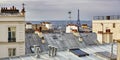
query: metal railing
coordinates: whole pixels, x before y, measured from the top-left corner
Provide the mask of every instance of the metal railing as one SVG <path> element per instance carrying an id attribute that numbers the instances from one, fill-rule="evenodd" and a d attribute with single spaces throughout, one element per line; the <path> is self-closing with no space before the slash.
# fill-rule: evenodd
<path id="1" fill-rule="evenodd" d="M 120 20 L 120 15 L 112 15 L 108 16 L 95 16 L 94 15 L 93 20 Z"/>

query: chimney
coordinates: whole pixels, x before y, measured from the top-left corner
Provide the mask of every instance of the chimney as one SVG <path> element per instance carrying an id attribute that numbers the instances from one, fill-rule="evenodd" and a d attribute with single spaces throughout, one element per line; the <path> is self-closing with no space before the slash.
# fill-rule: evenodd
<path id="1" fill-rule="evenodd" d="M 49 54 L 48 52 L 49 56 L 53 55 L 51 54 L 52 52 L 52 48 L 49 44 L 48 46 L 49 50 Z"/>
<path id="2" fill-rule="evenodd" d="M 36 58 L 40 58 L 40 51 L 41 53 L 40 47 L 36 47 L 35 51 L 36 49 Z"/>
<path id="3" fill-rule="evenodd" d="M 110 29 L 106 29 L 106 32 L 109 33 L 111 32 Z"/>
<path id="4" fill-rule="evenodd" d="M 49 49 L 49 56 L 53 57 L 57 55 L 57 48 L 53 46 L 48 45 Z"/>
<path id="5" fill-rule="evenodd" d="M 12 6 L 12 10 L 14 10 L 14 8 L 16 7 Z"/>
<path id="6" fill-rule="evenodd" d="M 35 55 L 36 58 L 40 58 L 40 51 L 41 53 L 40 47 L 39 47 L 36 45 L 32 46 L 34 47 L 34 51 Z"/>

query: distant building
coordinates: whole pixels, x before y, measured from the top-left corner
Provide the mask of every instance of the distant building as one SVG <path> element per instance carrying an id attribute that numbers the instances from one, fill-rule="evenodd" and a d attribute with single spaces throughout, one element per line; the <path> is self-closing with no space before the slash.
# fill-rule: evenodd
<path id="1" fill-rule="evenodd" d="M 37 31 L 42 32 L 52 32 L 53 27 L 51 23 L 49 22 L 42 22 L 39 24 L 32 24 L 32 29 L 33 27 L 34 31 L 36 31 L 39 32 Z"/>
<path id="2" fill-rule="evenodd" d="M 88 27 L 88 25 L 86 24 L 82 24 L 82 26 L 80 26 L 84 29 L 87 29 Z"/>
<path id="3" fill-rule="evenodd" d="M 32 23 L 28 22 L 26 24 L 26 29 L 32 29 Z"/>
<path id="4" fill-rule="evenodd" d="M 25 33 L 34 33 L 33 26 L 32 28 L 32 23 L 28 22 L 26 22 L 25 27 Z"/>
<path id="5" fill-rule="evenodd" d="M 0 32 L 0 58 L 7 57 L 16 56 L 25 55 L 25 12 L 24 5 L 23 3 L 23 8 L 21 12 L 19 12 L 19 10 L 15 7 L 13 6 L 9 8 L 5 7 L 3 7 L 1 8 L 0 19 L 0 29 L 1 27 Z"/>
<path id="6" fill-rule="evenodd" d="M 120 39 L 120 15 L 116 15 L 118 16 L 97 16 L 93 18 L 92 23 L 92 31 L 96 33 L 97 35 L 97 39 L 101 44 L 104 43 L 109 43 L 114 41 L 112 40 Z"/>
<path id="7" fill-rule="evenodd" d="M 78 29 L 77 25 L 73 24 L 68 24 L 66 27 L 66 33 L 68 33 L 77 32 L 78 30 Z"/>
<path id="8" fill-rule="evenodd" d="M 91 32 L 92 29 L 86 24 L 82 24 L 80 28 L 79 27 L 80 33 L 91 33 L 92 31 Z"/>
<path id="9" fill-rule="evenodd" d="M 48 30 L 51 29 L 52 29 L 52 24 L 49 22 L 42 22 L 41 25 L 46 27 Z"/>
<path id="10" fill-rule="evenodd" d="M 32 29 L 34 30 L 39 29 L 40 25 L 41 24 L 32 24 Z"/>

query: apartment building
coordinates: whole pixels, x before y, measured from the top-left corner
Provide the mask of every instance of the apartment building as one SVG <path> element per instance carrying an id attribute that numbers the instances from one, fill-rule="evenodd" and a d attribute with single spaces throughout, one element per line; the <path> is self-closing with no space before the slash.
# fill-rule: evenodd
<path id="1" fill-rule="evenodd" d="M 17 56 L 24 55 L 25 53 L 25 10 L 24 5 L 23 3 L 23 8 L 20 12 L 19 10 L 20 9 L 18 9 L 14 6 L 13 6 L 9 8 L 5 7 L 1 7 L 0 18 L 0 58 L 8 57 Z"/>
<path id="2" fill-rule="evenodd" d="M 97 35 L 97 40 L 100 41 L 98 42 L 102 44 L 105 43 L 109 43 L 114 41 L 112 40 L 120 39 L 120 15 L 113 15 L 109 16 L 95 16 L 92 21 L 92 31 L 96 33 Z"/>

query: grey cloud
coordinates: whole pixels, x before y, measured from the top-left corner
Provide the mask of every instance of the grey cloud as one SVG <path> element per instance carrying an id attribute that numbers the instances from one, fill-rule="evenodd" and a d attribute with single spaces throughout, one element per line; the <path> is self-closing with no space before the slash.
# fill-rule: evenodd
<path id="1" fill-rule="evenodd" d="M 6 0 L 5 4 L 3 5 L 11 5 L 9 4 L 15 5 L 21 9 L 21 4 L 24 2 L 26 5 L 26 20 L 45 20 L 43 19 L 47 20 L 45 19 L 50 20 L 62 20 L 60 19 L 67 20 L 68 18 L 68 13 L 66 12 L 71 11 L 72 11 L 72 19 L 76 20 L 77 18 L 77 9 L 80 9 L 80 18 L 83 20 L 89 19 L 90 21 L 92 18 L 92 16 L 101 15 L 109 15 L 120 14 L 120 0 L 19 0 L 21 1 L 13 0 L 12 1 Z"/>

